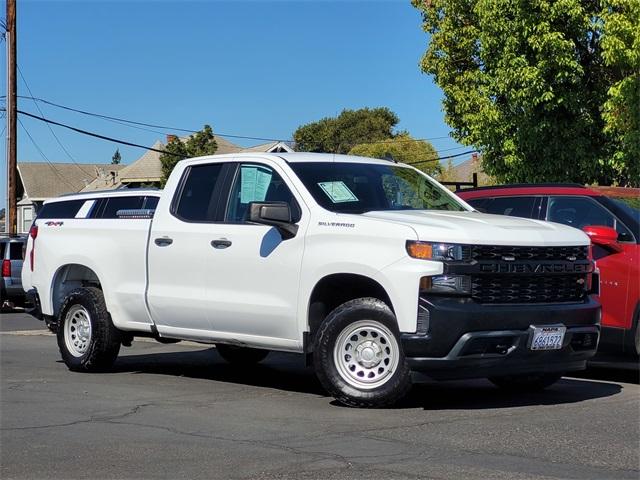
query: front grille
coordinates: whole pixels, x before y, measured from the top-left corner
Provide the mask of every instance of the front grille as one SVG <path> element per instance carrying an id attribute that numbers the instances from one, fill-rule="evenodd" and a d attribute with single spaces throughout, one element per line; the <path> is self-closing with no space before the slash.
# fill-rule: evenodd
<path id="1" fill-rule="evenodd" d="M 472 245 L 469 253 L 471 261 L 488 261 L 503 260 L 503 257 L 511 257 L 517 261 L 572 260 L 586 260 L 588 257 L 588 246 L 582 246 L 539 247 L 512 246 Z"/>
<path id="2" fill-rule="evenodd" d="M 473 299 L 481 303 L 556 303 L 576 301 L 583 299 L 586 293 L 585 274 L 545 275 L 486 274 L 473 276 L 471 294 Z"/>

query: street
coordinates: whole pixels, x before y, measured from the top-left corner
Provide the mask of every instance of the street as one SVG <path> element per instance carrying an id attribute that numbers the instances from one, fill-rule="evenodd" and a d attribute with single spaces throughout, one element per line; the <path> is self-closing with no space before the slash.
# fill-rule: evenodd
<path id="1" fill-rule="evenodd" d="M 389 410 L 359 410 L 342 407 L 325 394 L 301 356 L 273 353 L 261 364 L 241 371 L 225 363 L 211 347 L 192 344 L 162 345 L 152 341 L 136 341 L 131 348 L 123 348 L 112 374 L 83 374 L 70 372 L 61 361 L 54 336 L 43 331 L 43 324 L 22 313 L 4 313 L 0 315 L 1 379 L 1 478 L 90 478 L 94 479 L 135 478 L 306 479 L 494 478 L 639 479 L 640 393 L 636 372 L 597 373 L 596 377 L 566 378 L 543 393 L 524 395 L 504 394 L 485 380 L 439 383 L 423 379 L 401 405 Z"/>

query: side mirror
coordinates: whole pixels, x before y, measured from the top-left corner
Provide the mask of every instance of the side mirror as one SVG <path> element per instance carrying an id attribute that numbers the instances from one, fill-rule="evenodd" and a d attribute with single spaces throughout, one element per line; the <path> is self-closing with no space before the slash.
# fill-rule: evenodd
<path id="1" fill-rule="evenodd" d="M 288 239 L 292 238 L 297 234 L 298 226 L 292 222 L 291 211 L 289 204 L 285 202 L 251 202 L 249 205 L 249 216 L 248 221 L 253 223 L 267 225 L 276 227 L 281 234 L 283 239 Z"/>
<path id="2" fill-rule="evenodd" d="M 618 234 L 616 230 L 607 226 L 586 226 L 582 229 L 590 238 L 592 244 L 620 252 L 622 249 L 618 243 Z"/>

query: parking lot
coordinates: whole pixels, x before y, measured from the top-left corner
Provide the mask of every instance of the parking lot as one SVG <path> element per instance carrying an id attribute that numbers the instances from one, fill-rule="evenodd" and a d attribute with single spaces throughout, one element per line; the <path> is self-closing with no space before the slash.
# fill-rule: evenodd
<path id="1" fill-rule="evenodd" d="M 340 406 L 322 391 L 313 373 L 299 356 L 273 353 L 263 364 L 241 371 L 226 364 L 211 347 L 189 344 L 163 345 L 145 340 L 123 349 L 112 374 L 82 374 L 69 372 L 60 359 L 54 337 L 43 330 L 43 325 L 22 313 L 1 313 L 0 327 L 1 367 L 1 478 L 228 478 L 287 479 L 504 478 L 639 479 L 640 395 L 636 370 L 596 370 L 580 378 L 566 378 L 545 392 L 523 396 L 505 394 L 484 380 L 438 383 L 423 379 L 404 403 L 390 410 L 357 410 Z"/>

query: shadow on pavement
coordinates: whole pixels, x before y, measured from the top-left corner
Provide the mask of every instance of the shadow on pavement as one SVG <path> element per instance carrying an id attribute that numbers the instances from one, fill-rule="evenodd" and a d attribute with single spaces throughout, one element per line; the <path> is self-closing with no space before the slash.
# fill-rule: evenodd
<path id="1" fill-rule="evenodd" d="M 312 368 L 305 367 L 302 355 L 279 353 L 271 353 L 263 362 L 248 366 L 235 366 L 228 363 L 220 357 L 214 348 L 197 351 L 157 353 L 149 354 L 120 356 L 116 362 L 112 371 L 179 376 L 271 388 L 289 391 L 327 396 L 314 374 Z"/>
<path id="2" fill-rule="evenodd" d="M 125 372 L 179 376 L 270 388 L 323 396 L 328 396 L 317 380 L 312 368 L 305 367 L 303 356 L 293 354 L 273 353 L 262 363 L 246 367 L 239 367 L 228 364 L 212 349 L 197 351 L 159 353 L 121 356 L 114 366 L 114 372 Z M 473 409 L 489 409 L 574 403 L 615 395 L 621 392 L 622 386 L 615 383 L 572 378 L 565 378 L 545 391 L 533 393 L 511 393 L 498 389 L 484 379 L 446 382 L 424 381 L 415 384 L 413 390 L 396 408 L 422 408 L 428 410 Z M 341 405 L 336 401 L 332 401 L 332 405 Z"/>
<path id="3" fill-rule="evenodd" d="M 622 386 L 616 383 L 594 382 L 586 380 L 569 378 L 564 378 L 557 383 L 543 391 L 530 393 L 518 393 L 505 391 L 494 386 L 487 380 L 481 379 L 475 380 L 440 382 L 417 383 L 410 394 L 397 408 L 421 407 L 427 410 L 488 409 L 522 407 L 540 405 L 554 405 L 576 403 L 588 400 L 616 395 L 622 391 Z"/>

